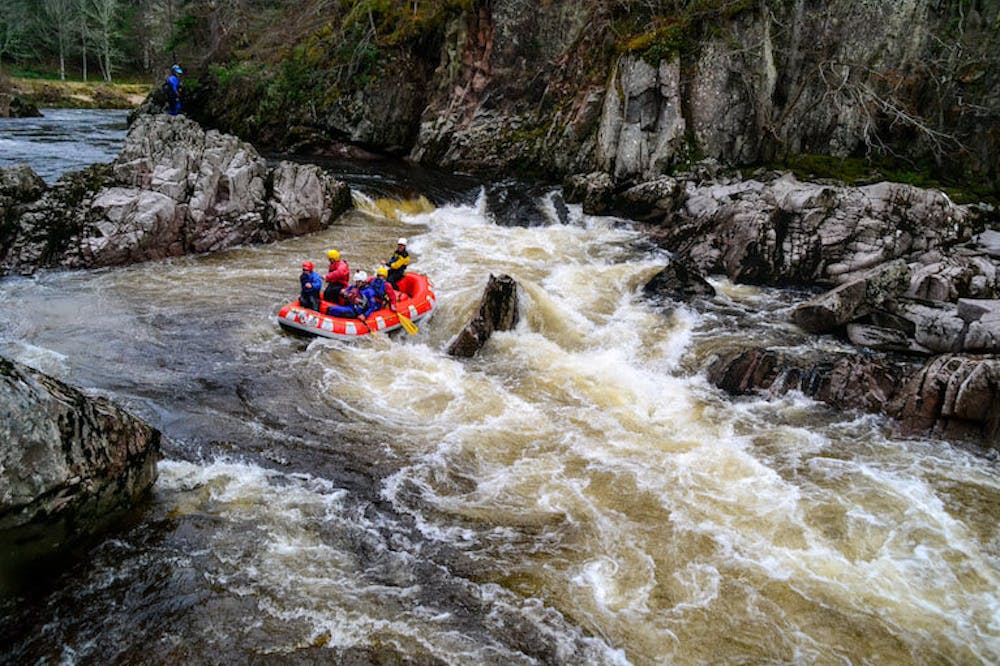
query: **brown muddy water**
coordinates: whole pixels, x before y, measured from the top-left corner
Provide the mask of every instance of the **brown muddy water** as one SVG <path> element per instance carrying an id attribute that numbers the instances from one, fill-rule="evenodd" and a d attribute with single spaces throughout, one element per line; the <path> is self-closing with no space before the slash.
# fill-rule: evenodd
<path id="1" fill-rule="evenodd" d="M 590 217 L 560 204 L 557 192 L 531 192 L 537 223 L 510 227 L 490 197 L 464 183 L 449 195 L 410 183 L 405 203 L 375 200 L 399 186 L 398 173 L 387 186 L 374 170 L 354 179 L 358 208 L 326 232 L 281 243 L 124 268 L 41 274 L 0 281 L 0 352 L 116 401 L 147 419 L 170 438 L 152 497 L 125 528 L 88 545 L 67 562 L 36 569 L 0 602 L 2 661 L 10 663 L 157 663 L 730 664 L 964 664 L 1000 662 L 1000 476 L 996 463 L 948 443 L 894 439 L 880 418 L 832 411 L 802 397 L 733 400 L 707 384 L 698 369 L 722 341 L 749 336 L 781 346 L 837 344 L 799 337 L 785 322 L 792 295 L 716 282 L 721 295 L 710 304 L 668 310 L 637 295 L 667 259 L 622 220 Z M 401 333 L 349 343 L 290 337 L 274 323 L 278 308 L 296 295 L 298 264 L 336 246 L 354 268 L 370 268 L 409 236 L 414 269 L 432 276 L 441 307 L 415 337 Z M 510 273 L 521 285 L 521 321 L 516 330 L 495 335 L 479 357 L 452 359 L 442 349 L 474 312 L 489 274 Z"/>

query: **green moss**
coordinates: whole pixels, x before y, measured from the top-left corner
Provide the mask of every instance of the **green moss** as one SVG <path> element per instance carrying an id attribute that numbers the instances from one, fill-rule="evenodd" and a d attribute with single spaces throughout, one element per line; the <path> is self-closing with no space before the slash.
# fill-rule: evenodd
<path id="1" fill-rule="evenodd" d="M 961 181 L 938 174 L 930 167 L 920 168 L 889 161 L 875 161 L 857 157 L 840 158 L 827 155 L 805 154 L 788 157 L 767 167 L 790 171 L 803 181 L 824 178 L 832 179 L 853 185 L 884 181 L 900 182 L 923 188 L 938 189 L 945 192 L 955 203 L 972 203 L 985 202 L 1000 206 L 1000 194 L 987 182 Z"/>

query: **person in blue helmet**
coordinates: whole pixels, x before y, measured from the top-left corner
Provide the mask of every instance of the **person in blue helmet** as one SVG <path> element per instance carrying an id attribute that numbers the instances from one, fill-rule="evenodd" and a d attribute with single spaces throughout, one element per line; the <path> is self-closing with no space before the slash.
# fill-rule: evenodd
<path id="1" fill-rule="evenodd" d="M 176 64 L 172 66 L 170 75 L 167 77 L 164 88 L 167 94 L 167 107 L 169 115 L 178 115 L 181 111 L 181 98 L 180 93 L 182 86 L 179 76 L 184 73 L 180 66 Z"/>
<path id="2" fill-rule="evenodd" d="M 314 271 L 314 264 L 310 261 L 306 261 L 302 263 L 302 271 L 300 275 L 300 280 L 301 288 L 299 300 L 300 306 L 313 310 L 318 311 L 320 306 L 320 293 L 323 281 L 322 277 Z"/>
<path id="3" fill-rule="evenodd" d="M 377 297 L 369 282 L 368 274 L 363 271 L 357 271 L 353 277 L 355 283 L 342 292 L 342 298 L 348 304 L 329 306 L 326 314 L 337 317 L 366 319 L 379 306 Z"/>

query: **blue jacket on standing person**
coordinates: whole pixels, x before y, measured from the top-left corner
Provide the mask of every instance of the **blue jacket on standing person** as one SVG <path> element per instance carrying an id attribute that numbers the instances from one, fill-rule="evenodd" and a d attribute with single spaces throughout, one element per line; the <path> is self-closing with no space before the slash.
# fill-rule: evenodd
<path id="1" fill-rule="evenodd" d="M 181 110 L 181 105 L 180 90 L 182 85 L 178 76 L 184 72 L 179 65 L 173 65 L 171 69 L 171 73 L 166 80 L 166 89 L 168 100 L 168 113 L 171 115 L 178 115 Z"/>
<path id="2" fill-rule="evenodd" d="M 299 301 L 301 306 L 318 311 L 319 307 L 320 291 L 322 287 L 322 277 L 313 270 L 314 266 L 310 260 L 302 263 L 302 272 L 300 275 L 300 280 L 301 288 Z"/>

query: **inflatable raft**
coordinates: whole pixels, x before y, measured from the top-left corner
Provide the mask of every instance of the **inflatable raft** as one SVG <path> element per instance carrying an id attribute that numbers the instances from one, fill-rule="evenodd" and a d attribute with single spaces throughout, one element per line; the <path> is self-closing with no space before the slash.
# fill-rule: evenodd
<path id="1" fill-rule="evenodd" d="M 386 308 L 377 310 L 365 319 L 336 317 L 323 314 L 330 303 L 320 300 L 320 312 L 302 307 L 297 300 L 282 307 L 277 316 L 278 323 L 285 330 L 295 333 L 338 339 L 352 339 L 367 336 L 372 332 L 391 331 L 400 328 L 402 324 L 397 311 L 415 323 L 427 318 L 436 307 L 436 299 L 430 281 L 424 274 L 408 273 L 400 279 L 396 290 L 399 297 L 395 306 L 396 312 Z"/>

